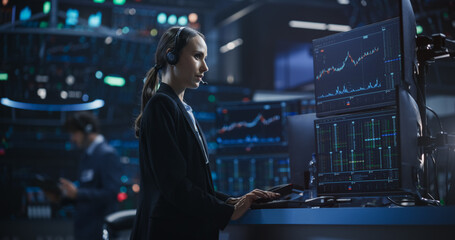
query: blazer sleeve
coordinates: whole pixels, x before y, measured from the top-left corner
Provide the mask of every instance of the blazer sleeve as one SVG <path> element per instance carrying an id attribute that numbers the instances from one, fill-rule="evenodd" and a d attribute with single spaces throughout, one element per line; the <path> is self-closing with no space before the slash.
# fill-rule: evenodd
<path id="1" fill-rule="evenodd" d="M 218 228 L 223 229 L 229 222 L 234 210 L 233 206 L 227 204 L 213 196 L 194 184 L 186 176 L 186 161 L 179 147 L 178 138 L 178 131 L 175 124 L 179 121 L 184 121 L 183 115 L 179 114 L 179 110 L 177 104 L 173 100 L 166 96 L 162 95 L 156 95 L 148 104 L 143 117 L 141 125 L 141 140 L 146 142 L 146 148 L 150 169 L 155 179 L 158 189 L 165 199 L 182 212 L 192 216 L 202 216 L 211 220 Z"/>
<path id="2" fill-rule="evenodd" d="M 216 191 L 215 190 L 215 194 L 217 198 L 225 202 L 232 196 L 230 196 L 222 192 Z"/>
<path id="3" fill-rule="evenodd" d="M 116 195 L 119 190 L 121 184 L 120 181 L 121 172 L 120 161 L 119 157 L 113 149 L 104 149 L 102 153 L 92 157 L 98 157 L 102 165 L 101 169 L 98 168 L 96 173 L 100 175 L 101 188 L 79 188 L 77 195 L 77 201 L 102 201 L 106 199 L 115 199 Z"/>

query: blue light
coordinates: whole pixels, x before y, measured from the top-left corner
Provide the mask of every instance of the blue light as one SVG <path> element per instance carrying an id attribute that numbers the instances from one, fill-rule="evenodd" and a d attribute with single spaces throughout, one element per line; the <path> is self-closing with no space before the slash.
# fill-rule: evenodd
<path id="1" fill-rule="evenodd" d="M 164 13 L 159 13 L 157 17 L 157 20 L 159 24 L 165 24 L 167 19 L 167 15 Z"/>
<path id="2" fill-rule="evenodd" d="M 97 79 L 101 79 L 103 77 L 103 73 L 100 71 L 96 71 L 95 76 Z"/>
<path id="3" fill-rule="evenodd" d="M 175 25 L 177 22 L 177 16 L 175 15 L 170 15 L 168 18 L 168 24 L 173 25 Z"/>
<path id="4" fill-rule="evenodd" d="M 66 17 L 66 23 L 67 25 L 71 25 L 73 26 L 77 24 L 78 23 L 79 11 L 76 9 L 71 9 L 71 8 L 67 10 Z"/>
<path id="5" fill-rule="evenodd" d="M 5 106 L 21 109 L 27 110 L 46 111 L 79 111 L 92 110 L 97 109 L 103 107 L 105 103 L 104 100 L 98 99 L 91 102 L 86 103 L 74 104 L 45 104 L 25 103 L 11 100 L 7 98 L 2 98 L 0 102 Z"/>
<path id="6" fill-rule="evenodd" d="M 130 30 L 129 27 L 125 26 L 125 28 L 124 26 L 122 30 L 123 34 L 125 34 L 129 33 Z"/>
<path id="7" fill-rule="evenodd" d="M 178 24 L 184 26 L 188 24 L 188 18 L 185 16 L 180 16 L 178 19 Z"/>
<path id="8" fill-rule="evenodd" d="M 121 180 L 124 184 L 125 183 L 128 181 L 128 177 L 125 175 L 124 174 L 121 178 Z"/>
<path id="9" fill-rule="evenodd" d="M 101 24 L 102 17 L 102 13 L 100 12 L 95 13 L 97 14 L 93 14 L 89 16 L 88 23 L 89 27 L 99 27 Z"/>
<path id="10" fill-rule="evenodd" d="M 25 8 L 21 10 L 19 18 L 22 22 L 23 21 L 28 20 L 31 16 L 31 10 L 27 5 Z"/>

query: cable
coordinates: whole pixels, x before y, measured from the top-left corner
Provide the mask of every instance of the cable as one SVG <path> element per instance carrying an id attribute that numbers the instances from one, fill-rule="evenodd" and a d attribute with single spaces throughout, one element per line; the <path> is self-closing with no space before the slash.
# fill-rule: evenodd
<path id="1" fill-rule="evenodd" d="M 447 166 L 446 167 L 446 190 L 445 201 L 446 205 L 449 201 L 448 202 L 449 196 L 449 179 L 448 175 L 449 171 L 449 163 L 450 155 L 451 151 L 449 147 L 448 150 L 446 161 Z"/>
<path id="2" fill-rule="evenodd" d="M 439 117 L 436 112 L 425 104 L 426 109 L 427 109 L 433 113 L 437 120 L 439 124 L 440 130 L 441 131 L 443 131 L 443 129 L 441 121 Z"/>
<path id="3" fill-rule="evenodd" d="M 418 72 L 418 76 L 414 75 L 413 81 L 417 90 L 418 102 L 420 102 L 419 109 L 423 106 L 423 109 L 427 109 L 433 113 L 439 123 L 440 131 L 443 131 L 442 124 L 439 117 L 435 111 L 426 105 L 426 102 L 424 96 L 424 90 L 420 88 L 420 86 L 417 81 L 417 78 L 424 81 L 427 73 L 426 69 L 428 66 L 428 62 L 422 62 L 421 70 L 417 65 Z M 424 173 L 426 183 L 425 186 L 428 195 L 432 197 L 429 193 L 431 184 L 430 183 L 429 168 L 428 159 L 430 156 L 433 163 L 434 184 L 437 194 L 439 190 L 437 176 L 437 166 L 436 161 L 433 154 L 436 148 L 430 153 L 425 153 L 427 151 L 424 151 L 424 159 L 426 168 L 426 173 Z M 426 123 L 422 127 L 423 132 L 421 133 L 425 136 L 431 136 L 430 128 L 428 122 L 426 110 L 421 112 L 422 122 Z M 420 196 L 422 201 L 426 202 L 425 198 Z M 439 205 L 439 203 L 436 199 L 431 201 L 437 201 Z M 420 195 L 419 191 L 416 192 Z"/>
<path id="4" fill-rule="evenodd" d="M 442 191 L 443 195 L 444 205 L 446 205 L 448 201 L 449 193 L 449 168 L 450 170 L 449 164 L 450 154 L 451 152 L 450 147 L 446 147 L 442 148 L 447 150 L 446 154 L 445 152 L 446 158 L 446 165 L 444 166 L 445 170 L 444 177 L 445 177 L 444 182 L 444 188 Z M 439 154 L 440 151 L 442 151 L 442 149 L 438 149 L 437 154 L 438 154 L 435 159 L 440 157 Z M 442 197 L 440 195 L 439 197 L 440 201 Z"/>
<path id="5" fill-rule="evenodd" d="M 449 202 L 449 179 L 448 175 L 449 167 L 449 162 L 450 156 L 452 152 L 455 152 L 455 149 L 452 150 L 449 146 L 448 149 L 446 161 L 447 165 L 446 166 L 446 189 L 445 202 L 446 206 Z M 453 178 L 453 176 L 450 177 Z M 451 188 L 453 187 L 452 185 Z"/>
<path id="6" fill-rule="evenodd" d="M 412 78 L 413 81 L 417 91 L 417 97 L 419 98 L 417 102 L 417 103 L 419 106 L 419 111 L 421 105 L 426 108 L 427 108 L 426 102 L 424 97 L 424 93 L 420 87 L 418 83 L 416 78 L 420 78 L 418 77 L 422 76 L 422 79 L 425 79 L 426 71 L 425 69 L 422 69 L 422 73 L 419 69 L 419 66 L 416 66 L 415 64 L 415 66 L 418 70 L 417 69 L 418 73 L 416 77 L 415 73 Z M 422 126 L 422 131 L 426 133 L 429 133 L 428 126 L 428 124 L 426 120 L 426 116 L 427 116 L 426 112 L 424 113 L 419 113 L 422 118 L 422 114 L 425 119 L 422 119 L 423 122 L 425 122 L 425 126 Z M 422 68 L 427 68 L 428 66 L 429 65 L 425 62 L 423 63 L 416 63 L 419 64 L 423 64 Z"/>
<path id="7" fill-rule="evenodd" d="M 387 197 L 387 201 L 388 200 L 393 204 L 398 205 L 396 206 L 407 207 L 411 207 L 415 205 L 404 205 L 400 202 L 398 202 L 394 200 L 390 197 Z M 409 201 L 403 201 L 406 202 L 411 202 Z"/>
<path id="8" fill-rule="evenodd" d="M 430 155 L 431 157 L 433 162 L 434 178 L 435 193 L 438 200 L 439 199 L 440 201 L 439 188 L 438 173 L 437 169 L 438 171 L 436 160 L 434 156 L 434 152 Z M 434 198 L 429 194 L 428 194 L 434 201 Z"/>
<path id="9" fill-rule="evenodd" d="M 398 206 L 406 207 L 408 206 L 402 205 L 400 204 L 402 203 L 399 203 L 389 197 L 386 198 L 392 203 Z"/>
<path id="10" fill-rule="evenodd" d="M 440 202 L 438 200 L 430 199 L 429 199 L 422 197 L 419 191 L 417 191 L 417 200 L 432 206 L 440 206 Z M 430 197 L 432 197 L 431 194 Z"/>

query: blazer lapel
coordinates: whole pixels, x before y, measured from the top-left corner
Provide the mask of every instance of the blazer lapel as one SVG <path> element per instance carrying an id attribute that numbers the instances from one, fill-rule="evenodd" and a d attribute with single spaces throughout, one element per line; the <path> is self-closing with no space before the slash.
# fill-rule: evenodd
<path id="1" fill-rule="evenodd" d="M 210 189 L 214 195 L 215 192 L 214 187 L 213 180 L 211 176 L 211 172 L 210 165 L 208 164 L 206 164 L 206 169 L 208 180 L 208 182 L 210 186 Z M 202 129 L 197 121 L 196 120 L 196 124 L 200 133 L 202 140 L 202 141 L 204 145 L 204 149 L 206 152 L 206 157 L 208 157 L 208 148 L 206 140 L 204 135 L 202 131 Z M 209 162 L 208 159 L 207 162 Z"/>
<path id="2" fill-rule="evenodd" d="M 193 133 L 193 134 L 197 141 L 199 145 L 201 151 L 204 156 L 204 164 L 209 161 L 208 160 L 208 152 L 205 151 L 206 148 L 205 139 L 201 131 L 201 140 L 198 136 L 198 133 L 194 127 L 194 125 L 188 113 L 180 100 L 172 88 L 168 85 L 164 83 L 161 83 L 160 86 L 159 91 L 161 90 L 162 91 L 168 95 L 172 97 L 177 104 L 179 108 L 183 113 L 183 114 Z M 200 128 L 196 120 L 195 121 L 200 131 Z M 203 139 L 204 143 L 200 141 Z"/>
<path id="3" fill-rule="evenodd" d="M 206 140 L 201 127 L 200 126 L 197 120 L 195 120 L 197 127 L 201 137 L 203 146 L 207 156 L 208 156 L 208 148 Z"/>

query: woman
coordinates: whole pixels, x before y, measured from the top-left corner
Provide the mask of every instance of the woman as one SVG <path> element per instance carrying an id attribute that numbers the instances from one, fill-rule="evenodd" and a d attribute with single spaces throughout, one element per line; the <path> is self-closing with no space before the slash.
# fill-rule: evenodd
<path id="1" fill-rule="evenodd" d="M 167 30 L 160 39 L 155 56 L 156 65 L 148 72 L 142 93 L 141 113 L 136 120 L 135 127 L 136 135 L 139 139 L 141 182 L 141 192 L 139 198 L 135 224 L 131 238 L 136 239 L 218 239 L 219 229 L 224 229 L 230 220 L 238 219 L 248 210 L 252 202 L 259 198 L 277 198 L 277 194 L 257 189 L 239 198 L 229 198 L 225 195 L 214 191 L 208 159 L 206 142 L 201 129 L 194 117 L 190 106 L 184 102 L 184 93 L 187 88 L 197 88 L 201 82 L 204 75 L 208 70 L 205 60 L 207 56 L 207 47 L 202 34 L 190 28 L 174 27 Z"/>

